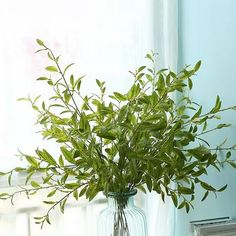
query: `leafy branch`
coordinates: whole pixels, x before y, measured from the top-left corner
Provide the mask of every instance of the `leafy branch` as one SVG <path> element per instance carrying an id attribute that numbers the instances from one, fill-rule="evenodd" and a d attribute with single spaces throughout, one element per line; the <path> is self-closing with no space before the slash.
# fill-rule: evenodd
<path id="1" fill-rule="evenodd" d="M 41 228 L 43 228 L 44 223 L 47 222 L 49 224 L 51 224 L 50 219 L 50 212 L 55 209 L 56 206 L 59 205 L 60 205 L 60 209 L 62 213 L 64 213 L 64 209 L 66 202 L 70 195 L 77 191 L 77 189 L 81 188 L 83 186 L 88 184 L 89 183 L 84 183 L 65 194 L 65 195 L 55 202 L 51 201 L 45 201 L 46 204 L 52 204 L 52 206 L 50 207 L 45 215 L 40 217 L 34 217 L 35 221 L 36 219 L 36 224 L 41 224 Z"/>
<path id="2" fill-rule="evenodd" d="M 124 94 L 116 90 L 111 94 L 107 94 L 105 82 L 96 79 L 100 94 L 82 95 L 84 77 L 68 73 L 73 64 L 62 66 L 61 57 L 57 56 L 43 41 L 38 39 L 37 42 L 40 48 L 37 52 L 45 53 L 51 63 L 44 68 L 47 74 L 37 79 L 51 88 L 51 97 L 45 101 L 40 95 L 33 99 L 29 96 L 18 100 L 27 100 L 38 115 L 36 123 L 41 127 L 40 133 L 44 139 L 53 139 L 58 145 L 58 154 L 55 156 L 45 149 L 37 148 L 34 155 L 20 153 L 21 157 L 27 161 L 28 168 L 18 167 L 11 171 L 0 174 L 8 176 L 9 185 L 14 171 L 26 174 L 26 184 L 31 180 L 32 187 L 37 189 L 41 185 L 32 179 L 34 174 L 41 173 L 43 185 L 53 189 L 48 193 L 48 198 L 52 197 L 58 190 L 66 194 L 57 201 L 44 201 L 52 205 L 44 217 L 35 218 L 39 224 L 50 223 L 49 216 L 51 210 L 60 205 L 63 210 L 69 196 L 73 195 L 75 199 L 84 196 L 90 201 L 101 191 L 107 196 L 109 192 L 127 192 L 137 188 L 143 191 L 154 191 L 161 195 L 163 201 L 166 196 L 171 197 L 174 204 L 177 208 L 185 208 L 187 212 L 192 207 L 195 196 L 195 184 L 206 190 L 203 200 L 205 200 L 211 192 L 215 194 L 224 190 L 226 186 L 217 189 L 210 184 L 202 181 L 201 177 L 207 174 L 208 168 L 212 167 L 220 171 L 222 163 L 236 168 L 235 160 L 230 153 L 235 150 L 235 145 L 227 146 L 226 142 L 220 145 L 212 146 L 205 134 L 228 128 L 229 124 L 220 122 L 219 114 L 226 111 L 236 110 L 236 106 L 222 108 L 222 100 L 217 96 L 213 107 L 207 112 L 203 112 L 204 108 L 196 101 L 187 96 L 193 87 L 192 79 L 197 73 L 201 65 L 201 60 L 193 66 L 187 66 L 177 73 L 165 68 L 157 70 L 155 53 L 148 53 L 146 57 L 150 66 L 145 65 L 141 66 L 134 72 L 130 72 L 134 78 L 133 83 Z M 177 92 L 180 98 L 176 102 L 173 98 Z M 0 197 L 4 199 L 10 196 L 3 193 Z M 216 126 L 209 126 L 212 121 L 217 122 Z"/>

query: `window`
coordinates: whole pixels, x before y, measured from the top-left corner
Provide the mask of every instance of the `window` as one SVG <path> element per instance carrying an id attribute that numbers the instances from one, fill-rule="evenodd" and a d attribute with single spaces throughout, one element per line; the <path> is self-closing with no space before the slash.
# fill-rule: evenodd
<path id="1" fill-rule="evenodd" d="M 75 73 L 80 75 L 87 74 L 87 91 L 92 91 L 95 87 L 94 79 L 109 81 L 108 90 L 115 90 L 125 91 L 131 77 L 128 71 L 133 70 L 144 63 L 144 57 L 147 52 L 156 48 L 156 38 L 160 48 L 163 40 L 159 40 L 162 36 L 164 24 L 156 18 L 155 13 L 163 17 L 161 13 L 163 7 L 168 7 L 167 1 L 157 0 L 112 0 L 89 0 L 85 1 L 79 0 L 42 0 L 37 2 L 29 0 L 9 0 L 1 3 L 0 14 L 0 26 L 1 30 L 0 45 L 1 50 L 0 59 L 1 71 L 0 80 L 1 84 L 0 103 L 1 112 L 0 121 L 0 149 L 0 171 L 8 170 L 17 165 L 25 165 L 16 155 L 18 148 L 26 153 L 33 153 L 38 146 L 47 147 L 52 153 L 56 153 L 57 147 L 51 143 L 42 141 L 40 136 L 36 134 L 37 128 L 33 126 L 36 117 L 28 104 L 16 102 L 17 98 L 27 96 L 27 94 L 47 96 L 47 92 L 35 79 L 44 73 L 43 69 L 48 63 L 42 56 L 34 53 L 37 49 L 35 39 L 40 38 L 57 52 L 62 55 L 63 61 L 67 64 L 75 62 Z M 11 208 L 10 203 L 1 202 L 0 209 L 0 234 L 8 236 L 18 235 L 27 236 L 48 235 L 65 235 L 62 230 L 73 227 L 81 231 L 79 235 L 95 235 L 94 232 L 84 231 L 92 229 L 87 224 L 86 217 L 90 219 L 90 224 L 95 225 L 95 216 L 104 205 L 102 197 L 90 204 L 71 202 L 62 216 L 55 210 L 54 223 L 51 227 L 46 226 L 44 231 L 39 231 L 39 227 L 33 223 L 32 217 L 41 213 L 45 213 L 45 206 L 38 201 L 39 196 L 34 200 L 28 201 L 24 196 L 18 196 L 17 205 Z M 85 227 L 79 228 L 79 222 Z M 154 32 L 154 26 L 158 28 Z M 152 235 L 156 235 L 153 229 Z M 16 176 L 14 181 L 18 181 Z"/>

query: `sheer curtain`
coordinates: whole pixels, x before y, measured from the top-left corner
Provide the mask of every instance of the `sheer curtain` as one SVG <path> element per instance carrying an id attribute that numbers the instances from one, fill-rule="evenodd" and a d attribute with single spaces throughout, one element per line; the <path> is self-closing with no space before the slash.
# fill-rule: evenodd
<path id="1" fill-rule="evenodd" d="M 0 80 L 1 84 L 0 103 L 1 114 L 0 119 L 0 171 L 11 168 L 17 164 L 22 165 L 21 160 L 14 157 L 19 147 L 23 152 L 33 153 L 38 146 L 46 146 L 54 152 L 54 146 L 50 143 L 44 143 L 39 135 L 35 134 L 37 128 L 33 126 L 35 119 L 34 113 L 28 105 L 15 101 L 20 97 L 30 94 L 35 95 L 41 94 L 47 96 L 47 92 L 41 84 L 35 81 L 37 77 L 42 76 L 44 72 L 43 68 L 47 66 L 48 61 L 42 56 L 34 53 L 37 49 L 35 39 L 40 38 L 50 47 L 54 49 L 57 53 L 62 55 L 62 59 L 65 64 L 75 62 L 75 74 L 80 75 L 87 74 L 85 91 L 93 91 L 95 87 L 94 79 L 100 79 L 109 82 L 108 90 L 119 90 L 125 92 L 132 79 L 128 72 L 145 63 L 144 55 L 152 49 L 159 53 L 159 65 L 174 68 L 176 67 L 177 49 L 177 0 L 88 0 L 84 1 L 80 0 L 42 0 L 37 2 L 30 0 L 10 0 L 1 2 L 0 13 L 0 26 L 1 30 L 0 45 L 0 65 L 1 69 Z M 174 218 L 172 205 L 168 201 L 164 205 L 156 194 L 149 194 L 145 201 L 145 206 L 149 224 L 149 236 L 164 236 L 172 235 L 169 229 L 173 229 Z M 14 236 L 9 234 L 4 235 Z"/>
<path id="2" fill-rule="evenodd" d="M 154 3 L 154 39 L 154 49 L 160 54 L 159 60 L 159 64 L 161 68 L 165 67 L 177 71 L 178 47 L 178 0 L 155 0 Z M 174 235 L 175 221 L 175 210 L 170 198 L 166 198 L 164 203 L 158 194 L 154 193 L 149 193 L 145 201 L 146 205 L 146 212 L 148 224 L 149 236 L 170 236 Z"/>

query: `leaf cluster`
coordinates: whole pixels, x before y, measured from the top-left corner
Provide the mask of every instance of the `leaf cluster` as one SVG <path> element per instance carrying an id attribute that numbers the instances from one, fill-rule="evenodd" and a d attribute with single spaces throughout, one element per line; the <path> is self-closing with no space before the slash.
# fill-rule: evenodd
<path id="1" fill-rule="evenodd" d="M 60 152 L 58 156 L 54 156 L 44 149 L 37 149 L 34 155 L 19 153 L 27 161 L 29 166 L 25 168 L 18 167 L 9 172 L 0 174 L 11 176 L 14 171 L 27 173 L 26 182 L 31 184 L 31 188 L 21 190 L 29 196 L 44 188 L 50 189 L 45 204 L 52 205 L 45 216 L 35 218 L 38 223 L 50 222 L 48 213 L 58 205 L 63 213 L 68 196 L 73 195 L 76 200 L 84 195 L 91 201 L 101 190 L 106 195 L 110 192 L 128 192 L 135 188 L 145 191 L 154 191 L 161 195 L 163 201 L 167 195 L 172 198 L 174 205 L 178 208 L 185 208 L 188 213 L 195 196 L 195 189 L 197 184 L 206 191 L 202 199 L 206 199 L 209 193 L 215 193 L 223 191 L 226 185 L 218 189 L 203 181 L 202 177 L 208 173 L 208 168 L 213 167 L 220 171 L 222 163 L 228 163 L 235 169 L 236 165 L 231 156 L 231 152 L 235 147 L 211 146 L 204 134 L 226 128 L 230 124 L 220 123 L 213 127 L 208 128 L 211 121 L 219 121 L 219 113 L 228 110 L 235 110 L 235 106 L 223 108 L 221 98 L 217 96 L 214 106 L 208 111 L 204 111 L 203 107 L 195 102 L 186 94 L 193 86 L 192 79 L 200 68 L 201 60 L 194 67 L 186 66 L 178 74 L 168 69 L 157 69 L 154 52 L 146 55 L 148 62 L 152 66 L 141 66 L 135 72 L 131 72 L 133 83 L 126 93 L 115 92 L 107 94 L 105 81 L 95 80 L 100 92 L 92 95 L 83 95 L 82 84 L 85 78 L 83 75 L 78 77 L 68 72 L 73 63 L 63 68 L 60 63 L 60 58 L 38 38 L 37 42 L 40 48 L 37 52 L 44 52 L 48 56 L 50 63 L 45 69 L 46 74 L 38 79 L 51 88 L 53 94 L 48 101 L 41 101 L 39 96 L 33 99 L 30 97 L 18 99 L 28 101 L 38 115 L 37 122 L 40 126 L 43 139 L 53 139 L 60 147 Z M 42 184 L 32 180 L 32 176 L 40 172 L 42 176 Z M 15 194 L 2 193 L 0 199 L 13 198 Z M 64 194 L 62 198 L 50 201 L 59 192 Z M 225 157 L 219 161 L 220 150 L 225 150 Z M 179 93 L 179 101 L 174 99 L 176 93 Z"/>

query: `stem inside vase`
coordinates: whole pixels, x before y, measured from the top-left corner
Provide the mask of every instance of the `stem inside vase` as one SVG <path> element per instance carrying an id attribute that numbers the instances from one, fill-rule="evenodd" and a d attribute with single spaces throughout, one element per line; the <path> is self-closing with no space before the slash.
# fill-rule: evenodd
<path id="1" fill-rule="evenodd" d="M 117 199 L 116 202 L 117 206 L 117 210 L 114 215 L 114 226 L 113 235 L 111 236 L 130 236 L 129 231 L 127 220 L 125 213 L 125 208 L 127 204 L 127 198 L 123 198 L 125 199 Z"/>
<path id="2" fill-rule="evenodd" d="M 108 196 L 112 198 L 114 202 L 116 211 L 115 210 L 114 219 L 113 235 L 110 236 L 130 236 L 129 228 L 126 213 L 125 215 L 126 208 L 131 197 L 137 193 L 137 189 L 132 191 L 128 193 L 109 193 Z"/>

